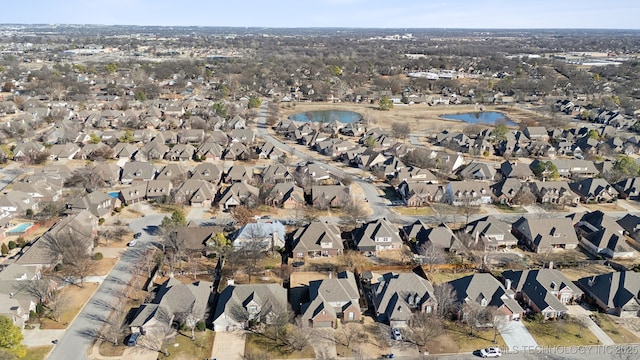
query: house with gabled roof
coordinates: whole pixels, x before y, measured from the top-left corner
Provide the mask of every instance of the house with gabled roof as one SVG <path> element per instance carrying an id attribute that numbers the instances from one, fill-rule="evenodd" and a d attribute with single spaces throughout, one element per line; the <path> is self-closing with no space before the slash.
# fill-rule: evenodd
<path id="1" fill-rule="evenodd" d="M 213 163 L 206 162 L 197 164 L 190 172 L 190 178 L 198 180 L 204 180 L 208 181 L 214 185 L 218 185 L 222 177 L 222 169 L 217 165 Z"/>
<path id="2" fill-rule="evenodd" d="M 170 199 L 173 188 L 173 183 L 167 179 L 162 180 L 151 180 L 144 182 L 146 185 L 145 195 L 145 199 L 159 201 L 163 203 Z"/>
<path id="3" fill-rule="evenodd" d="M 362 226 L 354 231 L 353 240 L 355 247 L 358 251 L 371 254 L 375 254 L 381 251 L 392 250 L 396 250 L 401 248 L 403 244 L 402 240 L 399 234 L 399 229 L 394 226 L 386 219 L 382 218 L 362 225 Z"/>
<path id="4" fill-rule="evenodd" d="M 522 217 L 512 224 L 512 231 L 531 251 L 539 253 L 549 251 L 567 249 L 575 249 L 579 243 L 572 221 L 568 218 L 559 218 L 539 219 Z"/>
<path id="5" fill-rule="evenodd" d="M 136 145 L 128 143 L 117 143 L 113 148 L 113 154 L 114 158 L 119 159 L 132 159 L 134 155 L 138 152 L 138 148 Z"/>
<path id="6" fill-rule="evenodd" d="M 255 134 L 253 130 L 249 129 L 239 128 L 241 129 L 236 129 L 232 130 L 230 135 L 231 141 L 232 142 L 238 142 L 244 144 L 253 144 L 255 141 Z"/>
<path id="7" fill-rule="evenodd" d="M 579 279 L 576 283 L 584 292 L 587 301 L 595 305 L 605 313 L 622 317 L 636 317 L 640 316 L 640 273 L 632 271 L 620 271 L 594 276 L 590 276 Z"/>
<path id="8" fill-rule="evenodd" d="M 193 159 L 195 154 L 197 150 L 193 145 L 189 144 L 176 144 L 170 149 L 165 152 L 164 159 L 175 161 L 188 161 Z"/>
<path id="9" fill-rule="evenodd" d="M 344 245 L 341 236 L 341 232 L 337 226 L 328 224 L 320 221 L 313 221 L 305 226 L 297 229 L 291 236 L 292 257 L 295 259 L 303 259 L 307 257 L 318 257 L 323 256 L 327 257 L 341 255 L 344 249 Z"/>
<path id="10" fill-rule="evenodd" d="M 220 209 L 225 210 L 229 210 L 236 206 L 258 202 L 259 189 L 244 182 L 235 182 L 230 186 L 222 189 L 222 193 L 218 202 Z"/>
<path id="11" fill-rule="evenodd" d="M 174 195 L 174 200 L 176 203 L 187 204 L 194 207 L 198 207 L 209 208 L 214 200 L 216 192 L 215 186 L 206 180 L 188 179 L 179 186 Z"/>
<path id="12" fill-rule="evenodd" d="M 294 180 L 293 174 L 289 171 L 287 167 L 282 164 L 271 164 L 262 170 L 261 176 L 263 183 L 268 184 L 288 183 L 292 183 Z"/>
<path id="13" fill-rule="evenodd" d="M 395 174 L 395 178 L 402 183 L 403 181 L 408 183 L 415 182 L 421 182 L 435 184 L 439 182 L 438 178 L 432 173 L 428 170 L 415 167 L 404 167 L 397 170 Z"/>
<path id="14" fill-rule="evenodd" d="M 431 283 L 426 279 L 421 277 L 415 273 L 393 273 L 389 272 L 384 274 L 378 281 L 372 284 L 371 293 L 372 302 L 375 312 L 377 320 L 382 323 L 388 324 L 392 327 L 409 327 L 412 325 L 411 321 L 414 313 L 419 312 L 431 314 L 437 312 L 437 301 L 434 294 L 434 289 Z"/>
<path id="15" fill-rule="evenodd" d="M 220 293 L 213 318 L 213 330 L 217 332 L 225 332 L 238 330 L 242 330 L 248 327 L 249 322 L 263 322 L 270 323 L 274 316 L 283 312 L 288 308 L 287 297 L 287 291 L 279 284 L 248 284 L 244 285 L 232 285 L 228 286 Z"/>
<path id="16" fill-rule="evenodd" d="M 484 307 L 494 306 L 509 320 L 518 320 L 524 315 L 524 311 L 515 299 L 515 293 L 511 290 L 506 289 L 498 280 L 489 273 L 477 273 L 454 280 L 448 282 L 454 289 L 456 296 L 455 302 L 459 305 L 460 312 L 459 315 L 463 320 L 468 316 L 464 309 L 464 305 L 471 305 Z"/>
<path id="17" fill-rule="evenodd" d="M 624 196 L 630 199 L 634 200 L 638 200 L 640 197 L 640 177 L 633 177 L 624 179 L 614 184 L 614 188 L 620 193 L 624 194 Z"/>
<path id="18" fill-rule="evenodd" d="M 155 180 L 167 180 L 178 183 L 183 181 L 187 179 L 188 175 L 188 171 L 182 164 L 178 163 L 169 163 L 162 168 L 158 173 L 155 178 Z"/>
<path id="19" fill-rule="evenodd" d="M 13 150 L 13 160 L 18 161 L 22 161 L 26 159 L 29 154 L 33 153 L 37 153 L 45 151 L 44 145 L 34 142 L 18 142 Z"/>
<path id="20" fill-rule="evenodd" d="M 288 209 L 301 208 L 305 206 L 306 202 L 304 198 L 304 190 L 292 183 L 278 183 L 269 191 L 269 195 L 265 199 L 265 204 L 269 206 L 280 207 L 284 209 Z"/>
<path id="21" fill-rule="evenodd" d="M 349 186 L 337 185 L 320 185 L 311 187 L 311 205 L 317 208 L 338 208 L 343 206 L 351 198 Z"/>
<path id="22" fill-rule="evenodd" d="M 215 161 L 220 160 L 224 152 L 226 144 L 222 145 L 216 142 L 206 141 L 199 146 L 196 151 L 196 156 L 203 160 L 211 160 Z"/>
<path id="23" fill-rule="evenodd" d="M 476 206 L 483 204 L 489 204 L 493 203 L 493 196 L 490 190 L 488 183 L 466 180 L 464 181 L 452 181 L 445 186 L 445 196 L 448 203 L 457 206 L 471 205 Z"/>
<path id="24" fill-rule="evenodd" d="M 592 202 L 611 202 L 618 198 L 618 191 L 603 178 L 587 178 L 582 180 L 575 182 L 569 184 L 571 190 L 580 196 L 580 200 L 585 203 Z"/>
<path id="25" fill-rule="evenodd" d="M 581 300 L 583 293 L 578 286 L 564 276 L 559 270 L 553 269 L 537 269 L 533 270 L 523 270 L 519 271 L 509 270 L 503 272 L 502 276 L 505 282 L 505 289 L 515 291 L 516 295 L 516 299 L 520 301 L 535 312 L 543 314 L 546 319 L 564 317 L 568 311 L 567 305 Z"/>
<path id="26" fill-rule="evenodd" d="M 416 248 L 420 248 L 424 246 L 433 246 L 447 252 L 455 252 L 463 250 L 465 248 L 463 244 L 459 239 L 447 225 L 443 223 L 435 227 L 426 226 L 421 220 L 417 220 L 412 224 L 402 228 L 405 239 L 416 242 Z"/>
<path id="27" fill-rule="evenodd" d="M 125 163 L 122 172 L 120 180 L 123 184 L 130 184 L 134 182 L 146 181 L 154 179 L 156 175 L 156 170 L 153 164 L 149 162 L 143 162 L 135 161 Z"/>
<path id="28" fill-rule="evenodd" d="M 313 328 L 319 328 L 338 327 L 338 322 L 343 323 L 356 321 L 360 321 L 363 315 L 360 306 L 360 295 L 354 274 L 349 271 L 344 271 L 337 274 L 335 278 L 311 281 L 308 287 L 310 301 L 301 305 L 301 325 Z"/>
<path id="29" fill-rule="evenodd" d="M 611 217 L 600 210 L 586 213 L 579 217 L 575 225 L 575 229 L 580 241 L 580 245 L 588 251 L 596 256 L 600 255 L 612 258 L 633 258 L 635 253 L 626 240 L 623 228 Z"/>
<path id="30" fill-rule="evenodd" d="M 518 241 L 511 232 L 511 225 L 498 219 L 493 216 L 488 216 L 467 224 L 464 229 L 465 233 L 470 234 L 474 240 L 474 244 L 482 243 L 485 250 L 496 250 L 502 247 L 511 247 L 516 246 Z"/>
<path id="31" fill-rule="evenodd" d="M 67 204 L 67 208 L 74 212 L 82 210 L 88 210 L 92 214 L 98 218 L 103 218 L 111 216 L 112 211 L 120 203 L 119 199 L 115 199 L 102 191 L 95 191 L 90 193 L 89 193 L 71 204 Z"/>
<path id="32" fill-rule="evenodd" d="M 422 182 L 408 182 L 404 181 L 398 185 L 398 192 L 402 197 L 407 207 L 416 207 L 429 206 L 430 204 L 440 202 L 444 196 L 444 190 L 442 185 Z"/>
<path id="33" fill-rule="evenodd" d="M 528 165 L 517 161 L 504 161 L 500 166 L 499 172 L 506 178 L 514 178 L 525 181 L 533 180 L 535 178 L 534 174 L 531 169 Z"/>
<path id="34" fill-rule="evenodd" d="M 566 181 L 535 181 L 531 183 L 531 189 L 539 203 L 544 203 L 564 205 L 577 205 L 580 199 L 579 195 L 572 191 L 569 185 Z"/>
<path id="35" fill-rule="evenodd" d="M 121 189 L 119 193 L 119 198 L 123 204 L 129 205 L 144 201 L 146 200 L 147 185 L 148 181 L 138 182 L 128 187 Z"/>
<path id="36" fill-rule="evenodd" d="M 189 284 L 184 284 L 176 278 L 171 277 L 162 284 L 157 291 L 155 299 L 150 303 L 144 303 L 138 309 L 129 326 L 133 333 L 137 332 L 146 334 L 146 336 L 152 336 L 158 323 L 170 326 L 176 321 L 182 324 L 185 320 L 179 318 L 186 314 L 190 314 L 198 321 L 206 321 L 207 314 L 213 300 L 213 283 L 206 281 L 199 281 Z"/>
<path id="37" fill-rule="evenodd" d="M 232 245 L 236 248 L 240 248 L 247 247 L 255 249 L 254 245 L 259 245 L 258 247 L 265 251 L 273 251 L 273 249 L 284 248 L 286 231 L 284 225 L 277 220 L 275 221 L 250 223 L 246 224 L 235 233 Z"/>
<path id="38" fill-rule="evenodd" d="M 496 202 L 502 204 L 512 204 L 514 198 L 522 188 L 523 186 L 527 187 L 530 185 L 527 183 L 522 183 L 519 179 L 513 178 L 504 178 L 503 180 L 495 184 L 491 185 L 492 191 L 496 199 Z"/>
<path id="39" fill-rule="evenodd" d="M 68 143 L 64 144 L 56 144 L 52 145 L 50 149 L 48 150 L 50 159 L 56 161 L 61 159 L 65 159 L 69 160 L 74 158 L 80 151 L 79 146 L 73 143 Z"/>
<path id="40" fill-rule="evenodd" d="M 251 167 L 240 165 L 233 165 L 227 172 L 224 177 L 223 181 L 228 184 L 231 184 L 239 182 L 244 182 L 251 183 L 253 180 L 253 170 Z"/>
<path id="41" fill-rule="evenodd" d="M 471 162 L 457 172 L 459 179 L 472 180 L 492 181 L 496 180 L 497 171 L 492 163 L 488 163 L 475 161 L 471 161 Z"/>

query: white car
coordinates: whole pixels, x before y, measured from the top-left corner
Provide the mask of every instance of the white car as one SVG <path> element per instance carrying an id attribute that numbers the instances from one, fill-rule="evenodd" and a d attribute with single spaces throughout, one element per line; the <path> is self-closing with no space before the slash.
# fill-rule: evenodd
<path id="1" fill-rule="evenodd" d="M 132 241 L 127 244 L 129 245 L 127 246 L 132 247 L 136 245 L 138 241 L 137 239 L 133 239 Z"/>
<path id="2" fill-rule="evenodd" d="M 402 336 L 398 328 L 393 328 L 391 332 L 393 340 L 402 340 Z"/>
<path id="3" fill-rule="evenodd" d="M 488 347 L 490 348 L 482 349 L 481 348 L 480 353 L 481 357 L 486 358 L 493 358 L 502 356 L 502 351 L 498 348 Z"/>

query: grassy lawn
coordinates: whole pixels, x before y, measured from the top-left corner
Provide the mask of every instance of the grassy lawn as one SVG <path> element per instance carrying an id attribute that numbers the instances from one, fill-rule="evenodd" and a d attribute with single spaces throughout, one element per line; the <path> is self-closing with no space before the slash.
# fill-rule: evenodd
<path id="1" fill-rule="evenodd" d="M 84 283 L 84 287 L 74 286 L 73 285 L 67 286 L 62 290 L 61 296 L 64 296 L 66 300 L 64 308 L 62 312 L 60 322 L 57 322 L 48 318 L 41 318 L 41 329 L 65 329 L 68 325 L 75 317 L 86 302 L 88 302 L 91 297 L 100 285 L 96 283 Z"/>
<path id="2" fill-rule="evenodd" d="M 25 357 L 21 358 L 23 360 L 44 360 L 53 347 L 53 345 L 46 345 L 48 346 L 43 346 L 31 347 L 27 348 L 27 353 Z"/>
<path id="3" fill-rule="evenodd" d="M 598 204 L 583 204 L 581 205 L 585 207 L 591 211 L 593 211 L 600 210 L 604 212 L 611 211 L 624 211 L 625 209 L 615 203 L 600 203 Z"/>
<path id="4" fill-rule="evenodd" d="M 452 322 L 448 321 L 444 323 L 446 334 L 451 337 L 458 347 L 458 352 L 471 352 L 480 349 L 493 346 L 505 347 L 505 343 L 499 333 L 496 339 L 497 343 L 493 343 L 494 334 L 494 330 L 492 329 L 481 330 L 475 331 L 473 336 L 469 336 L 469 327 L 458 322 Z"/>
<path id="5" fill-rule="evenodd" d="M 632 343 L 636 343 L 640 342 L 640 338 L 633 334 L 630 330 L 623 326 L 614 322 L 609 315 L 597 313 L 594 313 L 594 320 L 599 326 L 615 343 L 619 344 Z"/>
<path id="6" fill-rule="evenodd" d="M 417 208 L 413 207 L 393 207 L 392 210 L 393 211 L 401 215 L 414 216 L 426 216 L 431 215 L 433 214 L 433 210 L 429 207 L 421 207 Z"/>
<path id="7" fill-rule="evenodd" d="M 543 323 L 536 321 L 525 320 L 524 324 L 538 344 L 541 346 L 561 346 L 584 345 L 598 345 L 599 341 L 595 335 L 589 331 L 586 327 L 581 330 L 577 324 L 569 321 L 548 321 Z M 581 333 L 581 337 L 577 335 Z"/>
<path id="8" fill-rule="evenodd" d="M 170 343 L 169 350 L 170 355 L 166 357 L 160 353 L 158 359 L 186 360 L 210 358 L 213 344 L 215 336 L 215 332 L 208 330 L 202 332 L 195 331 L 196 340 L 192 341 L 190 337 L 191 335 L 190 331 L 181 332 L 175 339 L 175 343 L 179 344 L 176 346 Z"/>
<path id="9" fill-rule="evenodd" d="M 299 358 L 315 358 L 315 353 L 312 347 L 310 346 L 305 347 L 302 351 L 293 351 L 278 341 L 273 339 L 270 337 L 255 333 L 248 333 L 246 337 L 245 348 L 245 357 L 254 356 L 266 355 L 267 358 L 294 359 Z"/>

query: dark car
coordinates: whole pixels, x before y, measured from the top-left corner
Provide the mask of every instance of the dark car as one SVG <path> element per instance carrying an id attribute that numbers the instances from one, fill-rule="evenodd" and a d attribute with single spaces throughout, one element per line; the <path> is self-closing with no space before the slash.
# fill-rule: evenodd
<path id="1" fill-rule="evenodd" d="M 135 332 L 130 335 L 126 343 L 127 346 L 135 346 L 141 334 L 139 332 Z"/>
<path id="2" fill-rule="evenodd" d="M 135 239 L 136 239 L 140 238 L 142 234 L 140 233 L 142 232 L 137 232 L 139 233 L 135 233 L 133 237 Z"/>

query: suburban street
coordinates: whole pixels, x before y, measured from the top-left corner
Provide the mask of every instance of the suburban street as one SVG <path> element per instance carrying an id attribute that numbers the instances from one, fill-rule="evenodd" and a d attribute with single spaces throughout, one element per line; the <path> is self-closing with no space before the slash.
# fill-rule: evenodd
<path id="1" fill-rule="evenodd" d="M 132 231 L 143 233 L 137 245 L 126 250 L 93 296 L 70 325 L 64 335 L 55 346 L 48 359 L 53 360 L 79 360 L 87 358 L 87 353 L 104 321 L 112 311 L 108 305 L 116 295 L 125 288 L 133 275 L 127 270 L 140 258 L 141 250 L 150 245 L 155 238 L 155 229 L 161 222 L 165 214 L 146 214 L 145 216 L 132 220 L 129 225 Z"/>

